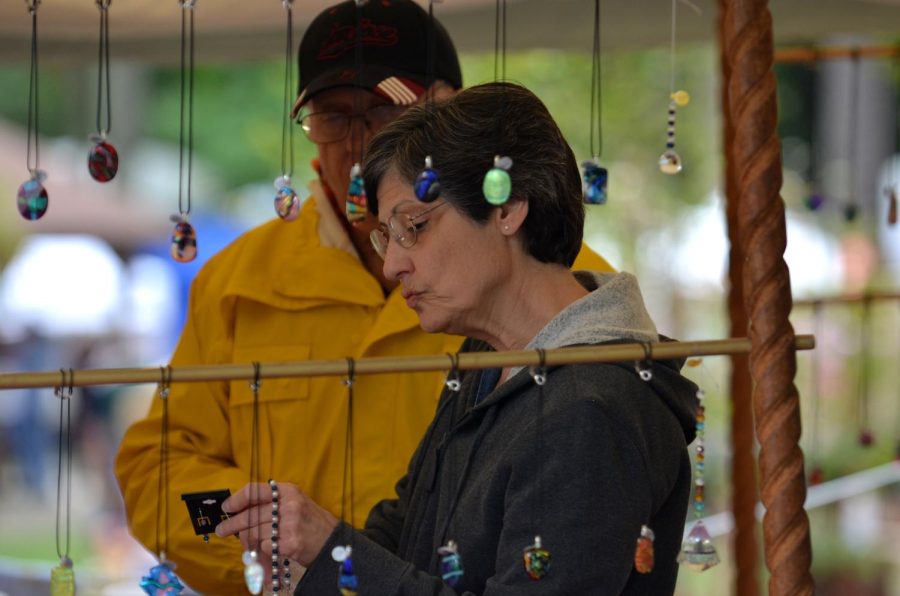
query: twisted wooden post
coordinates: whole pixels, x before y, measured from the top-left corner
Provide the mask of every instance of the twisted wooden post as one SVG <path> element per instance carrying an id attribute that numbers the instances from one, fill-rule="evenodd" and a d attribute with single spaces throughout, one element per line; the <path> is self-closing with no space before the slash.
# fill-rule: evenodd
<path id="1" fill-rule="evenodd" d="M 731 467 L 732 509 L 735 521 L 735 531 L 732 537 L 736 572 L 734 581 L 736 596 L 759 596 L 758 569 L 759 563 L 755 509 L 757 497 L 756 463 L 753 450 L 754 444 L 750 368 L 747 354 L 736 354 L 731 357 L 731 433 L 732 455 Z M 728 86 L 731 70 L 725 51 L 725 0 L 719 0 L 719 36 L 721 71 L 721 94 L 723 121 L 723 146 L 725 157 L 724 183 L 726 202 L 726 215 L 730 247 L 729 258 L 729 283 L 728 306 L 731 336 L 740 336 L 748 332 L 748 320 L 744 306 L 742 277 L 744 257 L 740 245 L 738 212 L 739 195 L 735 177 L 735 165 L 731 150 L 734 138 L 733 124 L 728 104 Z"/>
<path id="2" fill-rule="evenodd" d="M 759 462 L 762 501 L 766 509 L 763 525 L 766 564 L 770 572 L 769 595 L 813 594 L 813 582 L 809 571 L 811 556 L 808 517 L 803 507 L 806 495 L 803 456 L 798 444 L 800 435 L 799 395 L 793 382 L 796 371 L 793 329 L 788 319 L 792 302 L 789 273 L 783 258 L 786 241 L 784 205 L 779 193 L 782 182 L 780 144 L 777 134 L 776 82 L 773 71 L 772 18 L 765 0 L 726 0 L 724 36 L 727 60 L 731 70 L 728 85 L 728 99 L 734 134 L 731 154 L 734 160 L 739 199 L 737 211 L 741 253 L 746 256 L 743 279 L 744 299 L 749 316 L 752 345 L 749 362 L 754 385 L 753 402 L 757 437 L 760 444 Z"/>

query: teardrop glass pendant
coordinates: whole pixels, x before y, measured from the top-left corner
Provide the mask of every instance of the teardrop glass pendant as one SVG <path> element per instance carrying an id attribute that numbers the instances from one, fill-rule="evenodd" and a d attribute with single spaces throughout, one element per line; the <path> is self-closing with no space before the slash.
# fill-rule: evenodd
<path id="1" fill-rule="evenodd" d="M 719 564 L 720 559 L 702 520 L 698 520 L 683 543 L 682 549 L 676 561 L 692 570 L 700 572 Z"/>

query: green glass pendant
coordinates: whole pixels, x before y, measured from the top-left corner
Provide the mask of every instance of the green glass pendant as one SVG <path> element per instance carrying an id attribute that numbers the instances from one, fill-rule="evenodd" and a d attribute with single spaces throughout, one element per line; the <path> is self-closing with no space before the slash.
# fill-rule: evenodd
<path id="1" fill-rule="evenodd" d="M 75 596 L 75 577 L 72 562 L 68 557 L 62 557 L 59 564 L 51 570 L 50 592 L 51 596 Z"/>
<path id="2" fill-rule="evenodd" d="M 512 159 L 508 157 L 495 156 L 494 163 L 494 167 L 488 171 L 484 178 L 483 185 L 483 193 L 487 201 L 493 205 L 502 205 L 508 200 L 511 192 L 511 179 L 508 171 L 512 166 Z"/>

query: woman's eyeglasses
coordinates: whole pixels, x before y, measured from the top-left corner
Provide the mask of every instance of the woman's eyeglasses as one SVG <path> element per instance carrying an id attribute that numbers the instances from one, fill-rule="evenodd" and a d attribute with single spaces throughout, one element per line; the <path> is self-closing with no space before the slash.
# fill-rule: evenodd
<path id="1" fill-rule="evenodd" d="M 299 118 L 299 122 L 305 134 L 313 143 L 329 143 L 343 140 L 349 134 L 352 120 L 362 119 L 369 132 L 374 134 L 396 119 L 406 110 L 408 106 L 386 105 L 380 105 L 371 108 L 360 114 L 356 114 L 341 112 L 318 112 L 304 115 Z"/>
<path id="2" fill-rule="evenodd" d="M 390 216 L 386 226 L 382 224 L 371 232 L 370 239 L 377 254 L 384 260 L 391 236 L 401 247 L 410 248 L 416 244 L 418 232 L 424 224 L 420 219 L 435 210 L 447 204 L 445 200 L 414 215 L 404 213 L 395 213 Z"/>

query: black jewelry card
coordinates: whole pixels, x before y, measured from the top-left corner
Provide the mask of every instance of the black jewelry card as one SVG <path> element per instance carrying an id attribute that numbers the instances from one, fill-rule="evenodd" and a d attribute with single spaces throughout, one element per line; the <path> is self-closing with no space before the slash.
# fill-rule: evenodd
<path id="1" fill-rule="evenodd" d="M 214 533 L 216 525 L 229 517 L 222 509 L 222 504 L 231 494 L 229 489 L 217 490 L 181 494 L 181 500 L 185 501 L 193 526 L 196 535 L 202 535 L 207 540 L 210 533 Z"/>

